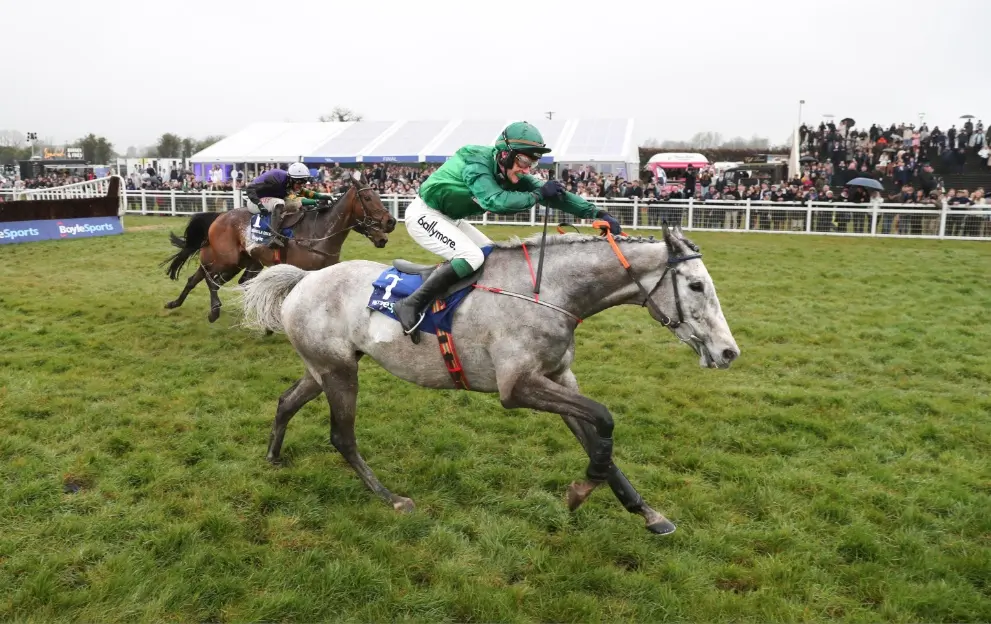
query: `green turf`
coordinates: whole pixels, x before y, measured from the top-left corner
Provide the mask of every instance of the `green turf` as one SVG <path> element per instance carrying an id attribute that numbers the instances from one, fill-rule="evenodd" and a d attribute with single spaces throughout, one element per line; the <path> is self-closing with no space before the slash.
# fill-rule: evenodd
<path id="1" fill-rule="evenodd" d="M 979 243 L 696 233 L 743 356 L 729 371 L 702 370 L 689 350 L 637 308 L 610 310 L 580 326 L 575 368 L 584 391 L 614 411 L 617 461 L 648 502 L 680 526 L 673 536 L 654 537 L 603 488 L 573 515 L 562 501 L 567 484 L 582 477 L 588 461 L 559 417 L 527 411 L 505 412 L 491 395 L 420 390 L 363 361 L 357 427 L 359 448 L 385 485 L 417 502 L 417 512 L 400 516 L 368 491 L 329 443 L 328 410 L 322 398 L 306 406 L 289 425 L 281 469 L 263 459 L 277 398 L 301 373 L 300 362 L 283 336 L 264 337 L 232 326 L 238 319 L 230 291 L 219 322 L 207 324 L 207 291 L 201 285 L 180 310 L 162 309 L 181 289 L 156 265 L 170 253 L 166 229 L 143 229 L 110 238 L 0 246 L 0 620 L 7 621 L 632 621 L 991 621 L 991 366 L 989 330 L 991 246 Z M 344 250 L 347 258 L 432 260 L 399 230 L 384 251 L 352 236 Z M 165 223 L 180 231 L 186 220 L 128 216 L 128 229 Z M 490 227 L 494 238 L 531 231 L 523 228 Z"/>

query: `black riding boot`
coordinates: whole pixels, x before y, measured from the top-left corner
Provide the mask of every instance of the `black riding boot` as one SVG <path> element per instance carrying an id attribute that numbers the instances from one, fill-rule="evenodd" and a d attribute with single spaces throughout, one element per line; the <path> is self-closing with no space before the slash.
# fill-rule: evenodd
<path id="1" fill-rule="evenodd" d="M 283 210 L 281 206 L 277 206 L 273 208 L 270 223 L 270 230 L 273 234 L 273 235 L 269 242 L 269 247 L 274 249 L 284 247 L 280 230 Z"/>
<path id="2" fill-rule="evenodd" d="M 420 323 L 422 313 L 442 294 L 461 279 L 448 261 L 442 264 L 427 277 L 418 289 L 409 296 L 399 301 L 393 308 L 404 330 L 411 338 L 414 343 L 420 343 L 419 331 L 412 329 Z"/>

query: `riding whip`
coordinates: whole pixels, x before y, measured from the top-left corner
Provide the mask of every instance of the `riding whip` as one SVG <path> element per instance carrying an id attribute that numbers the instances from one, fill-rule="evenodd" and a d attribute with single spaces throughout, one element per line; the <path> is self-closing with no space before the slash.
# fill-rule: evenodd
<path id="1" fill-rule="evenodd" d="M 549 214 L 551 209 L 545 205 L 544 208 L 545 211 L 543 227 L 543 233 L 540 251 L 536 276 L 533 291 L 535 295 L 539 294 L 544 256 L 545 249 Z"/>

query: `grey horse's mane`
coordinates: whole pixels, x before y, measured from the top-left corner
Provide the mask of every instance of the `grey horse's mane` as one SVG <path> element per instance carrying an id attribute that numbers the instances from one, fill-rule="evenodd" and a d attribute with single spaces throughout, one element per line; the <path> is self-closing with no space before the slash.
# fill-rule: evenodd
<path id="1" fill-rule="evenodd" d="M 548 235 L 545 245 L 549 246 L 595 243 L 608 243 L 607 238 L 599 235 L 587 235 L 572 233 Z M 524 244 L 532 246 L 540 245 L 542 238 L 542 233 L 536 233 L 526 238 L 522 239 L 516 236 L 500 242 L 494 242 L 494 249 L 520 249 Z M 634 237 L 624 236 L 615 238 L 616 242 L 621 244 L 632 243 L 657 243 L 664 244 L 664 238 L 659 238 L 638 236 Z M 684 243 L 690 248 L 697 249 L 694 243 L 686 238 L 673 235 L 674 240 Z"/>
<path id="2" fill-rule="evenodd" d="M 548 235 L 546 242 L 547 246 L 577 244 L 597 242 L 606 243 L 607 238 L 597 235 L 585 235 L 570 233 L 562 234 Z M 493 247 L 501 249 L 517 249 L 525 245 L 539 245 L 543 236 L 540 232 L 523 239 L 515 236 L 501 242 L 495 242 Z M 637 243 L 664 243 L 663 239 L 655 239 L 651 237 L 621 237 L 614 240 L 624 243 L 630 242 Z"/>

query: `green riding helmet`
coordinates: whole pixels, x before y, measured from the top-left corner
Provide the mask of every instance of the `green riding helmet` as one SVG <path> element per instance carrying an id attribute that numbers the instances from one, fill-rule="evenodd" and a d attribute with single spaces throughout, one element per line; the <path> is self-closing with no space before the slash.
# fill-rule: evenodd
<path id="1" fill-rule="evenodd" d="M 537 155 L 547 153 L 552 150 L 544 144 L 542 136 L 536 127 L 524 121 L 512 123 L 503 130 L 495 144 L 500 151 L 506 151 Z"/>

